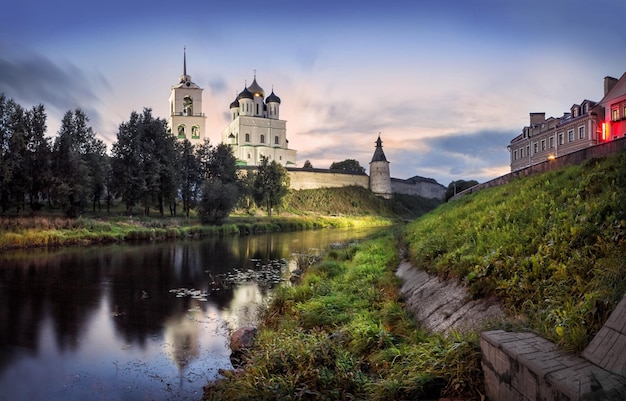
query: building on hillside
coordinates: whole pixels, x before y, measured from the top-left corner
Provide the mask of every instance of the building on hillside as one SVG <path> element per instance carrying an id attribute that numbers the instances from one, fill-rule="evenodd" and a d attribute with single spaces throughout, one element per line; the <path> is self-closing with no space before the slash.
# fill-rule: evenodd
<path id="1" fill-rule="evenodd" d="M 286 121 L 280 119 L 280 110 L 281 100 L 273 91 L 266 99 L 264 91 L 257 82 L 255 74 L 252 84 L 244 88 L 230 105 L 230 114 L 231 120 L 228 126 L 222 131 L 222 142 L 231 145 L 234 154 L 241 166 L 258 166 L 263 156 L 284 166 L 296 166 L 296 150 L 289 148 L 286 131 Z"/>
<path id="2" fill-rule="evenodd" d="M 186 139 L 194 144 L 203 142 L 205 138 L 205 127 L 206 117 L 202 110 L 202 95 L 203 89 L 201 88 L 191 80 L 191 76 L 187 75 L 186 58 L 186 48 L 184 52 L 183 69 L 183 74 L 179 78 L 179 82 L 171 87 L 169 102 L 170 103 L 169 112 L 168 126 L 171 132 L 181 141 Z"/>
<path id="3" fill-rule="evenodd" d="M 382 148 L 382 141 L 379 134 L 378 138 L 376 142 L 376 147 L 372 159 L 370 163 L 369 188 L 372 192 L 378 196 L 388 199 L 392 198 L 392 190 L 390 172 L 389 163 L 386 158 Z"/>
<path id="4" fill-rule="evenodd" d="M 550 117 L 546 119 L 545 113 L 530 113 L 530 122 L 529 126 L 524 127 L 521 134 L 511 140 L 509 146 L 511 171 L 515 171 L 589 147 L 621 137 L 626 134 L 626 72 L 619 80 L 611 77 L 604 77 L 604 98 L 599 102 L 584 100 L 579 104 L 575 104 L 561 117 Z"/>

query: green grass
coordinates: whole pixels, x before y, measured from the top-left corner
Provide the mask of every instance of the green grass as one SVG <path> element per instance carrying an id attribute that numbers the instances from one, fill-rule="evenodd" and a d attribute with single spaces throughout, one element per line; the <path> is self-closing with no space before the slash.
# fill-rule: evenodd
<path id="1" fill-rule="evenodd" d="M 442 204 L 440 200 L 423 198 L 424 197 L 397 194 L 390 200 L 383 199 L 374 195 L 370 190 L 357 186 L 338 188 L 324 188 L 309 190 L 302 190 L 290 191 L 283 203 L 282 211 L 300 215 L 308 215 L 313 214 L 334 216 L 338 215 L 381 216 L 397 219 L 397 218 L 412 219 L 422 215 Z"/>
<path id="2" fill-rule="evenodd" d="M 234 213 L 220 226 L 201 225 L 195 215 L 188 219 L 183 217 L 127 216 L 121 205 L 115 205 L 112 212 L 86 212 L 84 216 L 76 219 L 67 218 L 54 211 L 38 211 L 36 217 L 0 217 L 0 249 L 47 246 L 82 245 L 126 241 L 152 241 L 165 239 L 209 236 L 240 235 L 281 231 L 294 231 L 327 228 L 350 228 L 384 226 L 393 224 L 399 220 L 420 215 L 438 206 L 440 202 L 413 196 L 398 196 L 393 200 L 386 200 L 376 197 L 368 190 L 358 187 L 292 191 L 280 213 L 271 218 L 260 215 L 252 216 L 245 212 Z"/>
<path id="3" fill-rule="evenodd" d="M 399 280 L 393 272 L 398 263 L 397 238 L 388 230 L 385 234 L 347 249 L 328 253 L 323 261 L 308 268 L 299 286 L 281 286 L 265 310 L 255 346 L 248 356 L 245 371 L 226 373 L 225 378 L 212 384 L 205 393 L 205 400 L 347 400 L 374 400 L 435 398 L 441 395 L 463 395 L 469 398 L 479 398 L 483 390 L 480 378 L 479 351 L 476 335 L 444 337 L 437 335 L 428 335 L 419 329 L 399 300 Z"/>
<path id="4" fill-rule="evenodd" d="M 475 297 L 495 294 L 512 314 L 521 318 L 533 330 L 569 351 L 581 351 L 603 324 L 626 290 L 626 153 L 609 158 L 589 160 L 583 165 L 517 180 L 507 185 L 482 191 L 447 204 L 409 224 L 404 233 L 412 262 L 442 277 L 455 279 L 465 284 Z"/>

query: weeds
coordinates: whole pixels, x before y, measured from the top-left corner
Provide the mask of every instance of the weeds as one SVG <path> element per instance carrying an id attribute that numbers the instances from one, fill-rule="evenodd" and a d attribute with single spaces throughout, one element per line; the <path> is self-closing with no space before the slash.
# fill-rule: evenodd
<path id="1" fill-rule="evenodd" d="M 354 257 L 339 260 L 336 253 L 307 269 L 299 285 L 280 287 L 264 312 L 257 342 L 249 356 L 246 368 L 236 376 L 229 374 L 222 380 L 212 383 L 206 391 L 204 400 L 274 400 L 278 399 L 301 400 L 357 400 L 420 399 L 428 397 L 464 395 L 467 399 L 478 398 L 482 390 L 477 336 L 448 338 L 428 335 L 419 329 L 398 300 L 398 280 L 393 271 L 398 262 L 397 239 L 389 230 L 385 235 L 350 247 Z"/>
<path id="2" fill-rule="evenodd" d="M 514 314 L 525 316 L 532 329 L 568 350 L 581 351 L 600 328 L 626 290 L 626 152 L 613 157 L 589 161 L 584 165 L 517 180 L 505 186 L 484 190 L 443 206 L 408 225 L 404 235 L 412 262 L 444 277 L 452 277 L 466 285 L 475 297 L 497 295 Z"/>

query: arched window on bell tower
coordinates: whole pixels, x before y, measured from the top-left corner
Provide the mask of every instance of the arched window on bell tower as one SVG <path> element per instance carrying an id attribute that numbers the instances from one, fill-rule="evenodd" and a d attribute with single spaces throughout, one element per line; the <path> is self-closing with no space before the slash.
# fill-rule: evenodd
<path id="1" fill-rule="evenodd" d="M 183 139 L 186 138 L 185 130 L 185 126 L 184 124 L 180 124 L 177 129 L 178 133 L 178 137 L 179 139 Z"/>
<path id="2" fill-rule="evenodd" d="M 183 115 L 186 116 L 193 116 L 193 100 L 190 95 L 186 95 L 183 99 Z"/>

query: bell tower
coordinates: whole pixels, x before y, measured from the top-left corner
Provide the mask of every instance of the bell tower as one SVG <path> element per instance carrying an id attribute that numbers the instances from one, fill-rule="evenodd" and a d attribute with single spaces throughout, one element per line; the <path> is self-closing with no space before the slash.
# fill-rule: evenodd
<path id="1" fill-rule="evenodd" d="M 179 78 L 179 82 L 171 87 L 169 102 L 169 108 L 170 116 L 168 121 L 168 125 L 173 135 L 182 141 L 188 139 L 192 144 L 201 143 L 205 140 L 205 129 L 206 117 L 202 110 L 202 95 L 203 89 L 201 88 L 191 80 L 191 76 L 187 74 L 186 49 L 184 47 L 183 74 Z"/>

